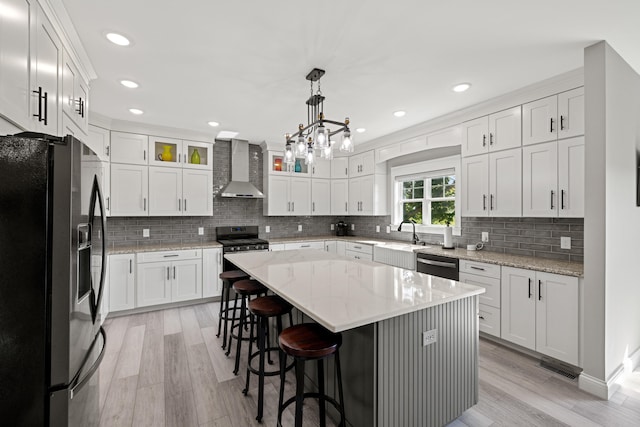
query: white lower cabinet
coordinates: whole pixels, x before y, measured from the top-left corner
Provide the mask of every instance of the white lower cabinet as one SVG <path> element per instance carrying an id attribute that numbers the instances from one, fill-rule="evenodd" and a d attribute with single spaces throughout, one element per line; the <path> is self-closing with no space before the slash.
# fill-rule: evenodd
<path id="1" fill-rule="evenodd" d="M 269 244 L 269 251 L 281 251 L 285 250 L 285 245 L 283 244 Z"/>
<path id="2" fill-rule="evenodd" d="M 108 293 L 109 311 L 113 312 L 135 308 L 135 269 L 136 265 L 135 260 L 135 254 L 122 254 L 120 255 L 110 255 L 108 263 Z"/>
<path id="3" fill-rule="evenodd" d="M 334 240 L 330 241 L 325 241 L 325 250 L 330 253 L 334 253 L 343 256 L 347 255 L 346 254 L 346 242 L 337 240 Z"/>
<path id="4" fill-rule="evenodd" d="M 576 366 L 579 361 L 579 347 L 578 338 L 579 330 L 578 303 L 579 297 L 578 278 L 509 267 L 502 267 L 501 337 L 506 340 Z"/>
<path id="5" fill-rule="evenodd" d="M 212 172 L 205 170 L 183 169 L 172 167 L 161 167 L 151 166 L 149 170 L 149 216 L 178 216 L 183 215 L 196 216 L 204 216 L 211 215 L 213 211 L 212 180 Z"/>
<path id="6" fill-rule="evenodd" d="M 186 250 L 183 251 L 138 253 L 137 276 L 137 307 L 141 307 L 180 301 L 202 298 L 202 250 Z"/>
<path id="7" fill-rule="evenodd" d="M 316 249 L 323 250 L 325 249 L 324 245 L 324 241 L 307 241 L 309 242 L 304 242 L 286 243 L 284 246 L 284 250 L 307 249 Z"/>
<path id="8" fill-rule="evenodd" d="M 477 286 L 485 287 L 486 293 L 479 295 L 479 328 L 481 332 L 498 337 L 501 337 L 501 266 L 493 264 L 489 264 L 466 260 L 460 260 L 459 269 L 459 281 Z"/>
<path id="9" fill-rule="evenodd" d="M 345 256 L 356 259 L 366 260 L 373 261 L 373 246 L 365 244 L 350 242 L 346 242 L 345 249 Z"/>
<path id="10" fill-rule="evenodd" d="M 221 248 L 210 248 L 202 250 L 202 293 L 204 298 L 220 296 L 222 292 L 222 282 L 219 276 L 223 269 L 223 257 Z"/>

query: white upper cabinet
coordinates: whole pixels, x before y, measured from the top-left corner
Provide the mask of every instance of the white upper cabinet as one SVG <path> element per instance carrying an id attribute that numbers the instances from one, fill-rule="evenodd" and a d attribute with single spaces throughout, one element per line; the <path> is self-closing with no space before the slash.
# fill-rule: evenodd
<path id="1" fill-rule="evenodd" d="M 62 110 L 80 129 L 83 133 L 87 133 L 88 121 L 88 87 L 81 76 L 78 69 L 66 50 L 63 50 L 62 71 L 62 83 L 61 96 Z"/>
<path id="2" fill-rule="evenodd" d="M 559 131 L 558 138 L 568 138 L 583 135 L 585 127 L 584 104 L 584 87 L 580 87 L 566 92 L 560 93 L 558 97 Z"/>
<path id="3" fill-rule="evenodd" d="M 111 216 L 148 216 L 148 167 L 139 165 L 119 164 L 111 163 Z"/>
<path id="4" fill-rule="evenodd" d="M 111 163 L 123 163 L 144 165 L 148 165 L 149 149 L 149 141 L 148 136 L 144 135 L 119 132 L 111 132 Z"/>
<path id="5" fill-rule="evenodd" d="M 295 176 L 290 178 L 289 197 L 291 204 L 290 215 L 311 215 L 311 180 L 308 178 Z"/>
<path id="6" fill-rule="evenodd" d="M 523 105 L 523 144 L 527 145 L 553 141 L 559 139 L 572 137 L 584 134 L 584 88 L 581 87 L 529 103 Z"/>
<path id="7" fill-rule="evenodd" d="M 567 139 L 529 146 L 523 148 L 523 216 L 552 217 L 584 217 L 585 181 L 584 136 Z"/>
<path id="8" fill-rule="evenodd" d="M 311 179 L 297 176 L 282 176 L 270 175 L 266 181 L 266 198 L 263 204 L 264 215 L 271 216 L 282 216 L 311 215 L 312 202 L 311 197 Z"/>
<path id="9" fill-rule="evenodd" d="M 292 175 L 310 177 L 312 169 L 306 164 L 304 158 L 295 158 L 293 164 L 289 164 L 285 162 L 284 152 L 271 151 L 267 151 L 265 168 L 268 172 L 268 174 L 275 175 Z"/>
<path id="10" fill-rule="evenodd" d="M 30 43 L 30 17 L 35 3 L 30 0 L 3 0 L 2 5 L 12 12 L 10 16 L 0 12 L 0 114 L 26 129 L 31 129 L 32 119 L 29 106 L 33 95 L 31 91 L 29 65 L 31 52 Z"/>
<path id="11" fill-rule="evenodd" d="M 349 177 L 349 157 L 337 157 L 331 160 L 331 179 L 345 179 Z"/>
<path id="12" fill-rule="evenodd" d="M 387 215 L 386 198 L 387 191 L 386 188 L 387 183 L 385 175 L 373 174 L 350 179 L 348 192 L 349 204 L 349 215 Z"/>
<path id="13" fill-rule="evenodd" d="M 178 169 L 167 167 L 162 167 L 150 166 L 149 171 L 149 216 L 175 216 L 182 215 L 183 204 L 182 195 L 182 171 Z"/>
<path id="14" fill-rule="evenodd" d="M 558 208 L 558 199 L 557 195 L 558 181 L 557 141 L 541 144 L 526 146 L 522 149 L 523 165 L 523 216 L 528 217 L 540 217 L 557 216 Z"/>
<path id="15" fill-rule="evenodd" d="M 212 171 L 213 157 L 213 144 L 205 142 L 199 142 L 186 140 L 182 140 L 182 167 L 189 169 L 196 169 Z"/>
<path id="16" fill-rule="evenodd" d="M 213 173 L 209 171 L 186 169 L 182 171 L 183 176 L 182 183 L 182 194 L 183 198 L 182 211 L 183 215 L 196 216 L 211 216 L 213 213 Z"/>
<path id="17" fill-rule="evenodd" d="M 331 215 L 331 179 L 312 179 L 312 215 Z"/>
<path id="18" fill-rule="evenodd" d="M 330 192 L 331 200 L 331 215 L 349 215 L 349 210 L 348 206 L 349 202 L 349 179 L 331 179 L 331 188 Z"/>
<path id="19" fill-rule="evenodd" d="M 149 165 L 167 167 L 182 168 L 182 141 L 178 139 L 166 138 L 162 137 L 150 136 L 148 138 L 149 144 L 148 144 L 150 156 L 149 157 Z"/>
<path id="20" fill-rule="evenodd" d="M 584 137 L 577 137 L 558 141 L 558 188 L 560 195 L 558 216 L 563 217 L 584 217 L 585 189 L 585 150 Z"/>
<path id="21" fill-rule="evenodd" d="M 105 161 L 110 161 L 110 131 L 94 125 L 88 125 L 88 133 L 86 138 L 84 138 L 84 143 L 90 147 L 97 155 L 100 160 Z"/>
<path id="22" fill-rule="evenodd" d="M 62 45 L 49 20 L 38 5 L 35 21 L 36 26 L 35 35 L 32 39 L 31 52 L 31 66 L 32 124 L 30 128 L 34 130 L 54 135 L 60 135 L 61 126 L 60 107 L 60 79 L 62 55 Z"/>
<path id="23" fill-rule="evenodd" d="M 557 94 L 549 97 L 545 98 L 529 103 L 523 105 L 523 145 L 528 145 L 557 140 L 557 131 L 558 127 L 557 120 Z"/>
<path id="24" fill-rule="evenodd" d="M 349 157 L 349 171 L 350 177 L 355 177 L 373 174 L 376 172 L 375 151 L 371 150 L 366 152 Z"/>
<path id="25" fill-rule="evenodd" d="M 312 170 L 311 174 L 313 178 L 320 178 L 327 179 L 331 178 L 331 170 L 332 160 L 324 159 L 317 157 L 314 161 L 314 163 L 311 168 Z"/>
<path id="26" fill-rule="evenodd" d="M 518 217 L 522 215 L 521 199 L 522 187 L 522 171 L 521 148 L 510 149 L 493 153 L 462 158 L 462 216 L 470 216 Z"/>
<path id="27" fill-rule="evenodd" d="M 512 108 L 466 122 L 462 124 L 462 156 L 469 156 L 482 154 L 494 151 L 502 150 L 520 147 L 522 142 L 521 129 L 522 129 L 521 106 Z"/>

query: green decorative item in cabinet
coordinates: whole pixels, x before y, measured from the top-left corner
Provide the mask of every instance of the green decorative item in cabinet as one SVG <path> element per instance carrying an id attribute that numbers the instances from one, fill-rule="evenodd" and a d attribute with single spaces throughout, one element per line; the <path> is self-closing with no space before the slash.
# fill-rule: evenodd
<path id="1" fill-rule="evenodd" d="M 199 164 L 201 163 L 201 159 L 197 149 L 194 149 L 194 150 L 191 156 L 191 164 Z"/>

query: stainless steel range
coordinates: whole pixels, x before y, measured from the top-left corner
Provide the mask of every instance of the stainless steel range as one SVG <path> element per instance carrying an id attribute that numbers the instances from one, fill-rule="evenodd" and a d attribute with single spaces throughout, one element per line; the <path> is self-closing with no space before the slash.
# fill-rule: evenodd
<path id="1" fill-rule="evenodd" d="M 223 254 L 247 251 L 269 251 L 269 242 L 259 238 L 258 226 L 225 226 L 223 227 L 216 227 L 217 241 L 223 245 Z M 224 271 L 232 270 L 237 268 L 233 264 L 224 259 Z"/>

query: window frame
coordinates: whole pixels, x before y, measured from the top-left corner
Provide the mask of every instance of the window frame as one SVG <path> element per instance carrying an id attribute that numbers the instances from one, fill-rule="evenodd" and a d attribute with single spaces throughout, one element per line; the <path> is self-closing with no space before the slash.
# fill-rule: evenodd
<path id="1" fill-rule="evenodd" d="M 404 199 L 402 182 L 407 181 L 425 179 L 424 192 L 431 192 L 431 188 L 427 188 L 427 180 L 430 184 L 432 178 L 436 178 L 451 175 L 455 176 L 455 195 L 454 199 L 455 211 L 455 225 L 453 228 L 453 235 L 461 235 L 460 224 L 460 187 L 461 155 L 456 155 L 437 159 L 414 163 L 390 168 L 390 184 L 392 189 L 391 200 L 391 221 L 396 228 L 402 221 L 403 217 L 402 206 L 402 202 L 411 201 L 422 201 L 423 215 L 428 214 L 430 223 L 431 209 L 425 211 L 424 201 L 450 200 L 450 198 L 442 198 L 424 197 L 421 199 Z M 446 226 L 436 225 L 416 224 L 416 232 L 438 234 L 443 234 Z M 409 228 L 405 227 L 402 231 L 411 232 Z"/>

